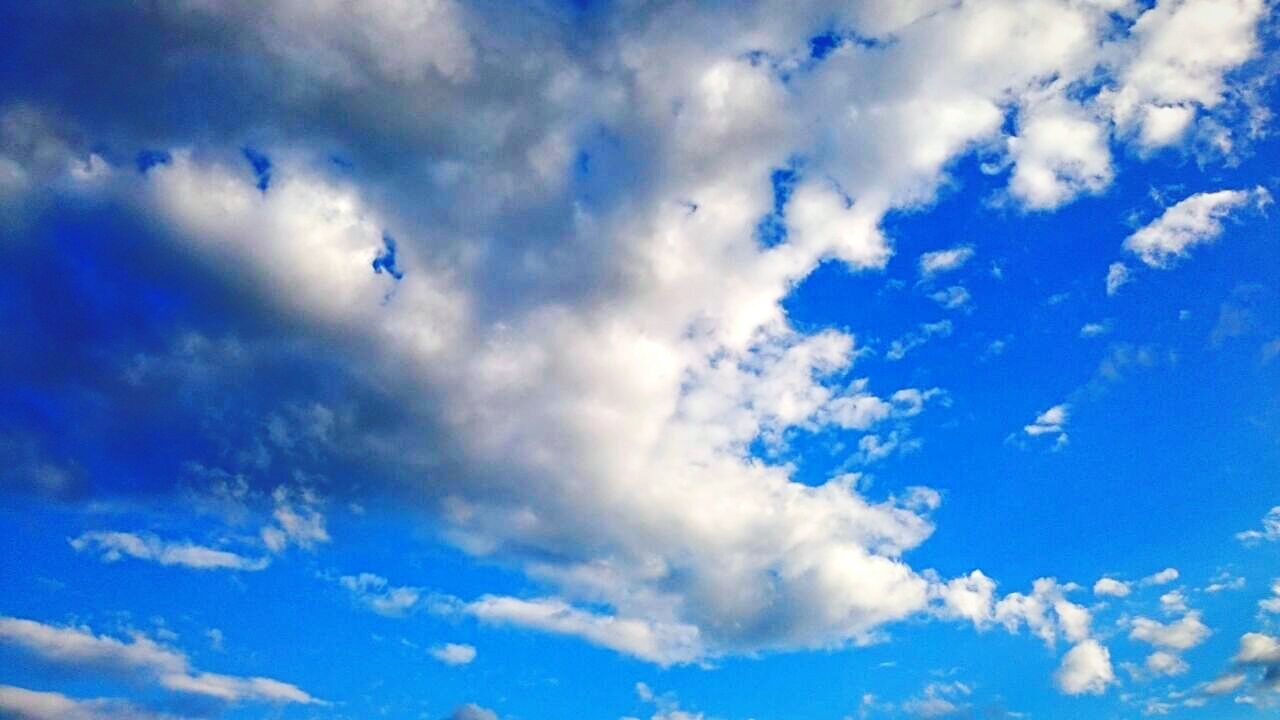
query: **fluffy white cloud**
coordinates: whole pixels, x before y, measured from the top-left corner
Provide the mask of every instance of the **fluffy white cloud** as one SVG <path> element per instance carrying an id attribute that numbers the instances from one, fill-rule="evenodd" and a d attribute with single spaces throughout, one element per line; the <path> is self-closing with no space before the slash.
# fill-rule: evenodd
<path id="1" fill-rule="evenodd" d="M 1128 583 L 1107 577 L 1099 579 L 1094 585 L 1093 590 L 1094 594 L 1100 596 L 1126 597 L 1130 594 L 1131 590 Z"/>
<path id="2" fill-rule="evenodd" d="M 1062 692 L 1069 695 L 1092 694 L 1098 695 L 1104 693 L 1109 685 L 1116 681 L 1108 649 L 1095 640 L 1089 639 L 1079 643 L 1066 653 L 1055 675 L 1055 683 Z"/>
<path id="3" fill-rule="evenodd" d="M 276 524 L 265 527 L 261 530 L 261 537 L 265 545 L 273 552 L 280 553 L 291 544 L 307 549 L 314 547 L 317 543 L 327 543 L 330 539 L 326 529 L 324 516 L 316 509 L 317 499 L 313 492 L 305 489 L 295 492 L 281 485 L 272 494 L 275 505 L 273 514 Z"/>
<path id="4" fill-rule="evenodd" d="M 1176 650 L 1184 650 L 1197 646 L 1210 635 L 1212 631 L 1201 621 L 1199 612 L 1189 612 L 1178 620 L 1167 625 L 1145 617 L 1134 618 L 1131 623 L 1132 628 L 1129 637 L 1160 647 Z"/>
<path id="5" fill-rule="evenodd" d="M 1234 658 L 1234 662 L 1243 665 L 1273 665 L 1280 664 L 1280 641 L 1275 637 L 1263 633 L 1251 632 L 1245 634 L 1240 638 L 1238 651 Z"/>
<path id="6" fill-rule="evenodd" d="M 1222 221 L 1233 212 L 1250 204 L 1260 207 L 1271 202 L 1270 193 L 1260 186 L 1250 191 L 1230 190 L 1201 193 L 1190 196 L 1166 209 L 1160 217 L 1135 232 L 1124 241 L 1125 249 L 1137 255 L 1148 266 L 1168 269 L 1176 260 L 1188 257 L 1190 248 L 1213 241 L 1223 232 Z"/>
<path id="7" fill-rule="evenodd" d="M 975 255 L 974 247 L 968 245 L 964 245 L 947 249 L 923 253 L 918 260 L 919 272 L 922 278 L 929 278 L 940 273 L 952 271 L 961 267 Z"/>
<path id="8" fill-rule="evenodd" d="M 1128 38 L 1116 47 L 1126 58 L 1116 86 L 1100 96 L 1100 104 L 1109 107 L 1118 126 L 1138 130 L 1138 144 L 1149 149 L 1176 142 L 1186 131 L 1200 107 L 1211 108 L 1222 100 L 1226 72 L 1251 58 L 1257 51 L 1257 22 L 1266 11 L 1263 0 L 1175 0 L 1157 3 L 1137 19 Z"/>
<path id="9" fill-rule="evenodd" d="M 1114 262 L 1109 265 L 1105 281 L 1106 292 L 1108 296 L 1114 296 L 1122 286 L 1128 283 L 1131 279 L 1130 272 L 1127 265 L 1121 262 Z"/>
<path id="10" fill-rule="evenodd" d="M 1261 541 L 1273 542 L 1280 539 L 1280 506 L 1270 508 L 1267 514 L 1263 517 L 1261 529 L 1253 529 L 1236 533 L 1236 538 L 1247 545 L 1255 544 Z"/>
<path id="11" fill-rule="evenodd" d="M 1158 586 L 1167 584 L 1176 580 L 1180 577 L 1179 571 L 1175 568 L 1170 567 L 1164 569 L 1142 579 L 1140 584 L 1148 586 L 1154 585 Z"/>
<path id="12" fill-rule="evenodd" d="M 1009 191 L 1028 208 L 1044 210 L 1055 208 L 1073 199 L 1081 193 L 1098 193 L 1109 185 L 1113 177 L 1106 125 L 1077 104 L 1058 98 L 1047 101 L 1035 103 L 1024 109 L 1019 118 L 1018 134 L 1008 139 L 1009 151 L 1014 163 Z"/>
<path id="13" fill-rule="evenodd" d="M 55 692 L 36 691 L 8 685 L 0 685 L 0 715 L 15 720 L 177 720 L 174 716 L 145 710 L 122 700 L 101 698 L 89 699 L 77 699 Z"/>
<path id="14" fill-rule="evenodd" d="M 1055 438 L 1055 448 L 1063 447 L 1068 443 L 1069 437 L 1066 431 L 1066 425 L 1069 419 L 1070 405 L 1063 403 L 1052 407 L 1039 414 L 1033 423 L 1024 426 L 1023 430 L 1026 435 L 1033 437 L 1047 436 Z"/>
<path id="15" fill-rule="evenodd" d="M 1272 581 L 1271 590 L 1271 596 L 1263 599 L 1259 603 L 1259 607 L 1263 612 L 1272 613 L 1280 613 L 1280 579 Z"/>
<path id="16" fill-rule="evenodd" d="M 477 655 L 476 647 L 467 644 L 447 643 L 432 648 L 429 653 L 437 660 L 450 666 L 465 665 L 471 663 Z"/>
<path id="17" fill-rule="evenodd" d="M 270 561 L 266 558 L 251 558 L 230 552 L 184 542 L 174 542 L 164 541 L 154 536 L 123 532 L 99 532 L 85 533 L 69 541 L 73 548 L 79 552 L 95 548 L 100 552 L 104 561 L 113 562 L 126 556 L 170 566 L 174 565 L 203 570 L 222 569 L 257 571 L 266 568 Z"/>
<path id="18" fill-rule="evenodd" d="M 18 647 L 48 663 L 61 666 L 89 669 L 106 673 L 128 673 L 131 677 L 146 678 L 166 689 L 233 702 L 245 700 L 281 703 L 324 704 L 296 686 L 266 677 L 248 678 L 194 671 L 185 654 L 159 644 L 138 632 L 127 642 L 108 636 L 94 634 L 86 628 L 53 626 L 22 618 L 0 617 L 0 642 Z"/>
<path id="19" fill-rule="evenodd" d="M 1247 678 L 1243 673 L 1229 673 L 1220 676 L 1205 684 L 1202 688 L 1203 692 L 1210 695 L 1217 695 L 1228 694 L 1240 688 L 1244 683 Z"/>
<path id="20" fill-rule="evenodd" d="M 360 602 L 379 614 L 390 617 L 402 616 L 417 605 L 422 597 L 422 592 L 420 588 L 390 585 L 386 578 L 370 573 L 362 573 L 354 576 L 343 576 L 338 579 L 339 584 L 350 592 Z"/>
<path id="21" fill-rule="evenodd" d="M 449 716 L 449 720 L 498 720 L 499 716 L 496 712 L 473 703 L 469 703 L 456 708 Z"/>
<path id="22" fill-rule="evenodd" d="M 555 22 L 441 0 L 417 4 L 350 2 L 199 5 L 199 12 L 159 9 L 180 35 L 237 38 L 219 51 L 244 62 L 223 62 L 236 93 L 258 87 L 262 101 L 206 137 L 239 137 L 286 117 L 268 188 L 224 148 L 194 145 L 142 174 L 118 172 L 64 142 L 82 177 L 143 215 L 182 258 L 223 281 L 245 312 L 267 320 L 281 342 L 311 349 L 383 391 L 378 419 L 354 428 L 330 451 L 372 466 L 342 487 L 414 499 L 443 536 L 467 552 L 511 564 L 548 591 L 542 600 L 485 597 L 466 606 L 478 617 L 571 634 L 657 662 L 689 662 L 714 654 L 870 642 L 886 624 L 926 611 L 941 581 L 913 568 L 904 556 L 931 536 L 933 503 L 863 495 L 852 475 L 806 486 L 784 465 L 756 455 L 757 441 L 775 449 L 790 435 L 836 429 L 884 446 L 877 422 L 906 422 L 916 406 L 908 396 L 884 398 L 854 374 L 855 338 L 843 331 L 812 333 L 790 325 L 782 300 L 823 261 L 838 261 L 854 272 L 882 269 L 894 252 L 880 225 L 887 214 L 932 202 L 958 157 L 981 149 L 1013 163 L 1010 195 L 1029 207 L 1051 207 L 1111 181 L 1102 111 L 1121 107 L 1068 94 L 1103 75 L 1135 104 L 1211 103 L 1211 92 L 1156 93 L 1151 66 L 1217 90 L 1239 51 L 1180 67 L 1159 52 L 1169 26 L 1202 39 L 1164 3 L 1140 15 L 1093 2 L 863 3 L 835 10 L 810 3 L 635 7 L 610 24 L 608 42 L 580 43 Z M 312 547 L 330 539 L 319 503 L 302 491 L 277 490 L 273 522 L 260 535 L 270 551 Z M 570 158 L 591 150 L 596 127 L 617 138 L 616 198 L 583 198 L 566 191 Z M 1079 638 L 1087 616 L 1046 596 L 1009 602 L 996 621 L 1025 624 Z M 782 213 L 787 237 L 767 248 L 756 240 L 758 221 L 775 204 L 769 174 L 796 156 L 805 163 Z M 799 68 L 811 36 L 834 25 L 893 42 L 848 44 L 782 79 L 778 68 Z M 34 152 L 0 165 L 15 186 L 33 186 Z M 1065 405 L 1027 426 L 1065 441 Z M 938 301 L 956 310 L 968 305 L 968 291 L 957 285 L 939 291 Z M 129 126 L 145 148 L 158 141 L 148 114 Z M 1251 32 L 1258 13 L 1239 3 L 1234 33 Z M 330 160 L 335 143 L 359 171 L 337 172 Z M 166 63 L 147 61 L 124 69 L 164 74 Z M 1001 133 L 1009 116 L 1018 118 L 1016 139 Z M 1228 38 L 1219 23 L 1205 39 Z M 228 90 L 210 86 L 211 103 Z"/>
<path id="23" fill-rule="evenodd" d="M 1173 653 L 1166 651 L 1157 651 L 1146 657 L 1145 666 L 1148 671 L 1155 675 L 1173 676 L 1185 673 L 1189 668 L 1185 660 Z"/>

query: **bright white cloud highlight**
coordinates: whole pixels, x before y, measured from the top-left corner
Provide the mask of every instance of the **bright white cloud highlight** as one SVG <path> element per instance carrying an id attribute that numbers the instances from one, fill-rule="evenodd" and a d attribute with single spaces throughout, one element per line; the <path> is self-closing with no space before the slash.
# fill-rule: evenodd
<path id="1" fill-rule="evenodd" d="M 1137 255 L 1146 265 L 1157 268 L 1169 268 L 1178 260 L 1186 258 L 1194 246 L 1214 242 L 1223 231 L 1222 221 L 1237 210 L 1251 204 L 1260 208 L 1272 201 L 1267 190 L 1259 186 L 1251 191 L 1229 190 L 1202 193 L 1191 196 L 1166 209 L 1160 217 L 1132 234 L 1124 242 L 1124 248 Z"/>
<path id="2" fill-rule="evenodd" d="M 1062 692 L 1069 695 L 1091 694 L 1098 695 L 1104 693 L 1109 685 L 1116 681 L 1108 649 L 1095 640 L 1090 639 L 1079 643 L 1067 652 L 1054 676 L 1055 682 Z"/>
<path id="3" fill-rule="evenodd" d="M 95 549 L 99 551 L 103 560 L 107 562 L 115 562 L 126 556 L 169 566 L 179 566 L 203 570 L 222 569 L 256 571 L 266 568 L 270 562 L 268 558 L 251 558 L 230 552 L 184 542 L 168 542 L 151 535 L 122 532 L 87 532 L 69 541 L 72 547 L 79 552 Z"/>

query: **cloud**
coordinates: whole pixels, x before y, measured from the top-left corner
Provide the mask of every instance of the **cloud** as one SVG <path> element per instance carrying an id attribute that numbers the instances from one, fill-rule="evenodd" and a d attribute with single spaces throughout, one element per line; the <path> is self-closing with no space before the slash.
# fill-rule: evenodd
<path id="1" fill-rule="evenodd" d="M 1157 651 L 1146 657 L 1145 666 L 1153 675 L 1174 676 L 1185 673 L 1189 668 L 1188 664 L 1178 655 L 1165 651 Z"/>
<path id="2" fill-rule="evenodd" d="M 1202 692 L 1211 695 L 1219 695 L 1228 694 L 1233 692 L 1241 687 L 1247 678 L 1243 673 L 1226 673 L 1203 685 Z"/>
<path id="3" fill-rule="evenodd" d="M 1139 584 L 1146 586 L 1155 586 L 1164 585 L 1177 580 L 1180 576 L 1179 571 L 1175 568 L 1170 567 L 1164 569 L 1142 579 Z"/>
<path id="4" fill-rule="evenodd" d="M 475 647 L 467 644 L 449 643 L 431 648 L 430 654 L 439 661 L 447 665 L 456 666 L 469 664 L 474 660 L 477 654 Z"/>
<path id="5" fill-rule="evenodd" d="M 946 309 L 960 309 L 968 306 L 971 300 L 971 296 L 968 290 L 962 286 L 955 285 L 938 291 L 930 295 L 930 298 Z"/>
<path id="6" fill-rule="evenodd" d="M 1070 695 L 1090 694 L 1099 695 L 1105 692 L 1108 686 L 1116 682 L 1108 649 L 1095 640 L 1089 639 L 1079 643 L 1066 653 L 1054 677 L 1057 687 L 1064 693 Z"/>
<path id="7" fill-rule="evenodd" d="M 1093 591 L 1095 595 L 1102 596 L 1125 597 L 1129 595 L 1131 591 L 1128 583 L 1107 577 L 1098 580 L 1093 587 Z"/>
<path id="8" fill-rule="evenodd" d="M 1131 631 L 1129 635 L 1130 639 L 1139 640 L 1160 647 L 1175 650 L 1185 650 L 1196 646 L 1208 638 L 1212 631 L 1200 620 L 1200 613 L 1192 611 L 1173 623 L 1165 624 L 1140 616 L 1131 621 Z"/>
<path id="9" fill-rule="evenodd" d="M 1128 266 L 1121 262 L 1114 262 L 1109 265 L 1105 280 L 1106 292 L 1107 296 L 1112 296 L 1116 295 L 1121 287 L 1130 282 L 1131 276 Z"/>
<path id="10" fill-rule="evenodd" d="M 421 588 L 390 585 L 386 578 L 370 573 L 361 573 L 354 576 L 341 576 L 338 581 L 340 585 L 350 591 L 357 600 L 378 614 L 390 617 L 400 617 L 418 605 L 422 595 Z"/>
<path id="11" fill-rule="evenodd" d="M 499 716 L 496 712 L 473 703 L 469 703 L 456 708 L 449 716 L 449 720 L 498 720 Z"/>
<path id="12" fill-rule="evenodd" d="M 973 246 L 963 245 L 947 249 L 923 253 L 920 257 L 918 262 L 919 272 L 922 278 L 928 279 L 938 274 L 955 270 L 960 268 L 974 256 L 975 252 Z"/>
<path id="13" fill-rule="evenodd" d="M 971 694 L 972 690 L 968 685 L 960 682 L 933 682 L 926 685 L 919 696 L 908 699 L 902 703 L 902 711 L 911 716 L 924 719 L 941 718 L 960 714 L 968 708 L 962 700 Z"/>
<path id="14" fill-rule="evenodd" d="M 325 704 L 296 686 L 266 677 L 245 678 L 192 670 L 185 654 L 159 644 L 140 633 L 135 633 L 128 642 L 104 635 L 95 635 L 86 628 L 53 626 L 22 618 L 0 617 L 0 642 L 18 647 L 48 663 L 60 666 L 88 669 L 107 674 L 124 673 L 129 677 L 146 678 L 168 690 L 214 698 L 230 702 L 257 701 L 280 703 Z"/>
<path id="15" fill-rule="evenodd" d="M 1081 338 L 1091 338 L 1100 336 L 1108 333 L 1111 329 L 1111 321 L 1105 321 L 1103 322 L 1087 323 L 1081 327 L 1079 334 Z"/>
<path id="16" fill-rule="evenodd" d="M 253 571 L 265 569 L 271 562 L 266 558 L 250 558 L 230 552 L 184 542 L 168 542 L 151 535 L 122 532 L 99 532 L 85 533 L 68 541 L 78 553 L 96 547 L 105 562 L 114 562 L 126 556 L 170 566 L 179 566 L 203 570 L 223 569 Z"/>
<path id="17" fill-rule="evenodd" d="M 1024 426 L 1023 430 L 1026 435 L 1033 437 L 1047 436 L 1056 438 L 1054 448 L 1064 447 L 1068 442 L 1068 435 L 1065 430 L 1069 418 L 1070 406 L 1064 403 L 1052 407 L 1039 414 L 1033 423 Z"/>
<path id="18" fill-rule="evenodd" d="M 892 361 L 901 360 L 909 352 L 923 345 L 935 337 L 949 337 L 954 329 L 951 321 L 946 319 L 932 323 L 923 323 L 919 325 L 917 331 L 907 333 L 901 337 L 892 341 L 885 355 L 886 359 Z"/>
<path id="19" fill-rule="evenodd" d="M 485 622 L 511 624 L 534 628 L 543 631 L 580 637 L 594 644 L 663 665 L 692 662 L 707 653 L 697 627 L 686 625 L 655 623 L 635 618 L 624 618 L 595 614 L 575 608 L 560 600 L 552 598 L 529 600 L 506 597 L 487 596 L 465 606 L 466 612 Z"/>
<path id="20" fill-rule="evenodd" d="M 1271 202 L 1270 194 L 1260 186 L 1251 191 L 1226 190 L 1193 195 L 1166 209 L 1160 217 L 1135 232 L 1124 241 L 1124 248 L 1137 255 L 1148 267 L 1169 268 L 1178 260 L 1187 257 L 1191 248 L 1214 241 L 1223 232 L 1222 221 L 1241 207 L 1252 204 L 1260 208 Z"/>
<path id="21" fill-rule="evenodd" d="M 330 538 L 325 527 L 325 517 L 316 509 L 317 497 L 310 491 L 305 489 L 294 492 L 281 485 L 272 494 L 275 505 L 273 516 L 277 524 L 265 527 L 261 531 L 261 537 L 265 545 L 273 552 L 280 553 L 291 544 L 307 549 L 313 548 L 316 544 L 329 542 Z"/>
<path id="22" fill-rule="evenodd" d="M 175 716 L 146 710 L 120 699 L 76 699 L 57 692 L 36 691 L 8 685 L 0 685 L 0 715 L 15 720 L 178 720 Z"/>
<path id="23" fill-rule="evenodd" d="M 1270 509 L 1263 518 L 1261 529 L 1254 529 L 1240 532 L 1235 535 L 1236 539 L 1247 545 L 1255 545 L 1261 541 L 1272 542 L 1280 539 L 1280 505 Z"/>
<path id="24" fill-rule="evenodd" d="M 871 642 L 889 624 L 928 612 L 935 581 L 904 559 L 932 535 L 930 509 L 860 490 L 852 475 L 801 483 L 793 466 L 755 452 L 790 436 L 836 429 L 868 436 L 877 421 L 910 419 L 866 383 L 849 382 L 858 356 L 852 333 L 795 326 L 783 306 L 792 289 L 826 261 L 858 273 L 883 269 L 895 250 L 882 228 L 886 216 L 932 203 L 961 157 L 991 151 L 1012 167 L 1010 198 L 1043 209 L 1110 183 L 1104 142 L 1121 105 L 1211 104 L 1214 92 L 1172 97 L 1145 67 L 1219 89 L 1248 52 L 1219 53 L 1193 33 L 1186 44 L 1213 56 L 1184 67 L 1161 55 L 1163 33 L 1198 28 L 1163 6 L 1118 14 L 1097 3 L 858 5 L 838 9 L 697 5 L 634 9 L 609 24 L 608 42 L 581 42 L 580 29 L 550 13 L 518 13 L 444 1 L 425 4 L 201 4 L 196 9 L 116 4 L 75 13 L 34 9 L 27 42 L 2 50 L 34 112 L 6 109 L 5 132 L 25 140 L 4 143 L 5 206 L 35 213 L 63 198 L 89 198 L 145 229 L 131 262 L 102 266 L 165 290 L 199 282 L 209 315 L 186 309 L 163 321 L 134 306 L 91 347 L 65 335 L 76 324 L 22 322 L 32 340 L 6 363 L 6 382 L 61 398 L 84 419 L 59 440 L 91 459 L 135 436 L 190 431 L 190 451 L 156 445 L 139 458 L 113 457 L 163 494 L 191 462 L 241 477 L 274 497 L 273 518 L 260 537 L 271 552 L 318 547 L 330 539 L 318 492 L 348 501 L 392 500 L 418 513 L 424 525 L 468 554 L 518 569 L 544 598 L 487 597 L 469 606 L 477 615 L 577 637 L 657 662 L 688 662 L 714 655 Z M 51 256 L 11 296 L 61 298 L 68 314 L 96 300 L 65 277 L 66 258 Z M 851 43 L 784 79 L 815 33 L 836 25 L 891 42 Z M 280 429 L 286 407 L 334 408 L 319 436 Z M 1207 40 L 1237 40 L 1257 25 L 1256 7 L 1242 3 L 1230 27 L 1206 26 Z M 241 153 L 243 137 L 278 138 L 258 150 L 272 167 L 267 183 Z M 763 214 L 778 211 L 786 238 L 764 245 L 755 231 Z M 778 202 L 769 178 L 797 157 L 791 195 Z M 123 27 L 130 38 L 110 52 L 80 39 Z M 953 309 L 968 306 L 968 290 L 952 285 L 937 300 Z M 161 149 L 168 159 L 143 169 L 118 160 Z M 48 250 L 3 245 L 6 266 Z M 199 118 L 149 111 L 158 107 L 220 108 Z M 45 371 L 51 358 L 75 381 L 52 386 Z M 201 38 L 178 53 L 154 37 Z M 220 72 L 193 88 L 191 72 L 211 66 Z M 18 305 L 5 318 L 44 317 Z M 97 479 L 96 492 L 122 491 Z"/>
<path id="25" fill-rule="evenodd" d="M 1270 588 L 1271 592 L 1271 596 L 1260 600 L 1258 604 L 1260 610 L 1267 613 L 1280 613 L 1280 579 L 1273 580 Z"/>

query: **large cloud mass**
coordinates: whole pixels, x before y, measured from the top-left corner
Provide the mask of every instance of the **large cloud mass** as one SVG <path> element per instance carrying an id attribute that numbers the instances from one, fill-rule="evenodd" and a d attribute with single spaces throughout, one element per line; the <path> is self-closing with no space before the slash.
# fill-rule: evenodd
<path id="1" fill-rule="evenodd" d="M 439 0 L 431 2 L 215 3 L 193 1 L 140 8 L 106 5 L 75 13 L 44 9 L 37 36 L 4 52 L 12 69 L 37 45 L 59 48 L 100 27 L 125 27 L 117 41 L 66 56 L 61 67 L 3 80 L 19 89 L 0 121 L 0 189 L 13 207 L 0 222 L 38 225 L 42 185 L 83 213 L 104 205 L 130 210 L 141 238 L 125 249 L 85 246 L 158 292 L 195 299 L 160 317 L 124 298 L 117 304 L 140 318 L 127 331 L 87 311 L 70 319 L 113 351 L 103 358 L 74 337 L 59 357 L 2 360 L 9 381 L 57 393 L 86 412 L 86 433 L 123 411 L 141 435 L 174 424 L 199 428 L 203 440 L 144 477 L 242 478 L 255 489 L 321 494 L 411 498 L 446 538 L 468 552 L 516 563 L 542 591 L 536 599 L 485 595 L 462 606 L 478 618 L 569 634 L 663 664 L 730 652 L 871 642 L 887 624 L 953 596 L 967 600 L 948 616 L 988 620 L 988 612 L 903 560 L 931 534 L 938 493 L 915 487 L 870 499 L 853 473 L 803 485 L 778 455 L 793 439 L 828 428 L 866 437 L 927 410 L 936 389 L 884 387 L 857 375 L 858 342 L 846 331 L 795 328 L 781 302 L 822 261 L 840 262 L 853 272 L 877 272 L 894 252 L 880 225 L 888 212 L 929 203 L 955 160 L 973 151 L 1011 169 L 1006 202 L 1047 210 L 1111 183 L 1111 143 L 1135 139 L 1144 150 L 1173 142 L 1227 93 L 1226 73 L 1252 57 L 1261 0 L 1185 0 L 1147 8 L 1120 0 L 947 3 L 868 2 L 837 12 L 810 3 L 719 5 L 671 3 L 570 18 L 554 7 L 515 13 Z M 1068 692 L 1098 692 L 1111 682 L 1109 657 L 1061 594 L 1049 600 L 1074 647 L 1059 679 Z M 54 439 L 5 436 L 29 487 L 50 492 L 71 486 L 49 469 L 81 467 L 76 457 L 33 461 Z M 26 240 L 0 248 L 9 259 L 83 296 L 55 252 Z M 279 511 L 270 550 L 329 539 L 314 515 Z M 52 346 L 52 329 L 15 318 L 10 333 L 26 346 Z M 811 51 L 810 39 L 833 27 L 845 38 L 826 56 Z M 1020 604 L 999 618 L 1008 625 L 1040 617 Z M 785 231 L 770 241 L 758 229 L 770 213 Z M 795 180 L 777 194 L 770 178 L 786 167 Z M 1176 42 L 1197 48 L 1189 59 L 1169 54 Z M 216 323 L 200 310 L 212 305 L 229 311 Z"/>

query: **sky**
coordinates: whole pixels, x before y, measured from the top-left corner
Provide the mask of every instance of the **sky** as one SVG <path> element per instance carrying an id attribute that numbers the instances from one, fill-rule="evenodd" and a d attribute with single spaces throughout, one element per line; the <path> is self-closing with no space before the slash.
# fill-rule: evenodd
<path id="1" fill-rule="evenodd" d="M 334 0 L 0 3 L 0 717 L 18 720 L 338 719 L 509 720 L 729 720 L 1257 718 L 1280 714 L 1280 190 L 1280 14 L 1271 0 L 906 0 L 743 2 Z"/>

